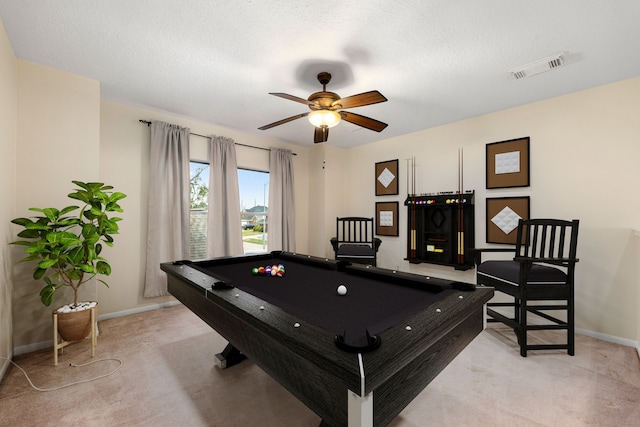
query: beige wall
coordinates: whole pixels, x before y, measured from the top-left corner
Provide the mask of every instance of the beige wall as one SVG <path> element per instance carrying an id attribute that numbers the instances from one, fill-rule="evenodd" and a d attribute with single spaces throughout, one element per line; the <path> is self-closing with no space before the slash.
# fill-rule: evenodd
<path id="1" fill-rule="evenodd" d="M 273 139 L 246 134 L 230 129 L 169 114 L 107 101 L 101 101 L 100 181 L 109 183 L 129 196 L 120 203 L 125 211 L 121 216 L 125 219 L 120 224 L 120 234 L 115 237 L 115 245 L 106 255 L 112 264 L 113 272 L 108 281 L 111 288 L 97 288 L 101 314 L 114 313 L 167 303 L 173 297 L 143 298 L 145 252 L 147 233 L 147 208 L 148 164 L 150 136 L 148 127 L 140 123 L 140 119 L 165 121 L 190 128 L 192 132 L 204 135 L 216 134 L 233 138 L 236 142 L 264 148 L 272 147 L 289 148 L 297 154 L 293 160 L 295 180 L 295 198 L 297 211 L 296 226 L 296 245 L 299 252 L 307 252 L 308 233 L 307 229 L 308 205 L 307 190 L 309 186 L 307 171 L 309 150 L 303 147 L 294 147 Z M 237 146 L 238 167 L 269 171 L 269 151 Z M 191 155 L 194 160 L 208 161 L 207 139 L 191 135 Z"/>
<path id="2" fill-rule="evenodd" d="M 638 258 L 633 230 L 640 227 L 640 198 L 636 196 L 640 175 L 638 164 L 640 157 L 640 77 L 439 127 L 347 150 L 344 180 L 348 197 L 338 210 L 341 215 L 372 215 L 376 201 L 399 201 L 402 211 L 406 190 L 406 159 L 415 155 L 417 166 L 417 192 L 435 192 L 457 189 L 457 149 L 464 148 L 464 188 L 476 190 L 476 247 L 485 246 L 485 197 L 527 195 L 531 197 L 531 216 L 536 217 L 552 217 L 581 220 L 579 241 L 576 294 L 577 328 L 621 338 L 633 343 L 638 340 L 640 326 L 637 269 Z M 531 136 L 531 186 L 526 188 L 485 190 L 485 144 L 525 136 Z M 427 264 L 411 265 L 402 259 L 406 256 L 406 215 L 400 215 L 400 237 L 384 237 L 379 256 L 379 266 L 473 281 L 475 271 L 457 272 L 452 268 Z M 400 196 L 374 197 L 373 174 L 374 162 L 400 158 Z M 331 230 L 323 238 L 330 238 Z"/>
<path id="3" fill-rule="evenodd" d="M 228 129 L 167 114 L 100 100 L 99 83 L 94 81 L 24 61 L 17 61 L 17 110 L 12 117 L 17 119 L 18 150 L 13 157 L 21 178 L 16 184 L 15 215 L 29 215 L 28 207 L 59 206 L 70 204 L 66 196 L 72 188 L 71 180 L 98 180 L 109 184 L 128 195 L 122 202 L 124 220 L 114 248 L 105 248 L 103 253 L 111 262 L 114 271 L 108 279 L 110 289 L 95 283 L 84 287 L 83 298 L 99 300 L 101 317 L 154 307 L 173 301 L 172 297 L 143 299 L 144 263 L 146 240 L 146 211 L 149 144 L 149 129 L 137 120 L 142 119 L 162 120 L 189 127 L 196 133 L 226 135 L 241 143 L 267 148 L 272 147 L 291 148 L 298 154 L 294 158 L 295 196 L 298 212 L 296 227 L 297 251 L 308 252 L 308 149 L 289 145 L 272 139 L 252 136 Z M 22 307 L 14 316 L 13 346 L 25 352 L 51 341 L 50 309 L 39 303 L 38 292 L 42 285 L 29 278 L 33 267 L 16 263 L 22 255 L 20 248 L 12 248 L 13 282 L 18 284 L 13 291 L 13 304 Z M 259 170 L 269 170 L 268 151 L 238 146 L 238 166 Z M 196 159 L 207 160 L 206 139 L 193 137 Z M 57 295 L 54 305 L 62 305 L 69 299 L 69 292 Z M 2 120 L 11 120 L 11 112 L 6 112 Z"/>
<path id="4" fill-rule="evenodd" d="M 636 346 L 639 357 L 640 355 L 640 263 L 636 263 L 636 289 L 637 293 L 636 304 L 636 318 L 637 323 L 636 336 Z M 636 260 L 640 259 L 640 229 L 634 229 L 635 239 L 635 255 L 632 259 Z"/>
<path id="5" fill-rule="evenodd" d="M 95 181 L 99 175 L 100 86 L 98 82 L 18 59 L 18 92 L 16 170 L 19 177 L 15 185 L 16 194 L 15 209 L 16 216 L 30 216 L 29 207 L 60 207 L 73 204 L 66 196 L 73 188 L 72 180 Z M 57 295 L 52 307 L 43 306 L 38 295 L 43 283 L 34 281 L 31 277 L 33 265 L 15 263 L 13 267 L 13 306 L 21 308 L 14 310 L 14 347 L 51 340 L 51 309 L 69 302 L 71 294 L 69 288 Z M 89 285 L 84 288 L 83 298 L 95 299 L 95 286 Z M 12 253 L 16 261 L 23 256 L 22 247 L 14 247 Z"/>
<path id="6" fill-rule="evenodd" d="M 634 259 L 636 262 L 636 290 L 637 294 L 636 301 L 636 318 L 637 323 L 636 336 L 636 348 L 640 357 L 640 263 L 637 263 L 637 260 L 640 259 L 640 230 L 636 229 L 635 231 L 636 239 L 636 253 Z"/>
<path id="7" fill-rule="evenodd" d="M 328 144 L 293 148 L 298 154 L 295 158 L 297 220 L 296 225 L 297 251 L 332 257 L 329 239 L 334 233 L 335 216 L 347 215 L 373 216 L 375 202 L 397 200 L 402 205 L 406 191 L 406 160 L 409 156 L 417 157 L 417 192 L 452 190 L 457 186 L 457 151 L 461 146 L 465 154 L 465 188 L 476 190 L 476 243 L 484 245 L 485 197 L 530 195 L 532 215 L 581 219 L 577 293 L 577 319 L 579 328 L 598 334 L 606 334 L 636 343 L 640 337 L 640 303 L 637 238 L 632 231 L 640 229 L 639 198 L 633 195 L 639 174 L 636 164 L 640 153 L 638 115 L 640 108 L 640 79 L 633 79 L 351 149 L 339 149 Z M 115 247 L 104 249 L 114 268 L 109 289 L 90 285 L 86 292 L 100 301 L 102 314 L 120 314 L 169 302 L 171 298 L 142 299 L 144 249 L 146 236 L 146 177 L 150 130 L 137 119 L 158 119 L 189 127 L 196 133 L 225 135 L 248 145 L 291 147 L 281 142 L 159 112 L 100 100 L 99 82 L 15 59 L 3 28 L 0 32 L 0 197 L 16 201 L 0 207 L 0 241 L 12 241 L 14 231 L 7 224 L 11 217 L 28 214 L 27 207 L 66 204 L 72 179 L 99 180 L 109 183 L 130 196 L 123 201 L 124 219 Z M 50 341 L 50 309 L 42 307 L 37 295 L 41 284 L 30 282 L 30 269 L 16 263 L 21 253 L 0 246 L 4 269 L 0 275 L 0 354 Z M 487 143 L 530 135 L 531 139 L 531 187 L 488 191 L 484 189 L 485 147 Z M 424 264 L 411 266 L 403 260 L 406 253 L 406 215 L 400 215 L 400 237 L 384 237 L 379 256 L 380 266 L 473 281 L 473 272 L 457 272 L 450 268 Z M 400 196 L 374 197 L 373 163 L 396 158 L 400 160 Z M 262 170 L 269 168 L 264 151 L 238 148 L 239 166 Z M 12 305 L 8 295 L 12 296 L 14 311 L 12 344 L 9 337 L 12 325 L 5 314 Z"/>
<path id="8" fill-rule="evenodd" d="M 335 235 L 336 225 L 336 218 L 344 210 L 345 198 L 350 196 L 346 190 L 349 186 L 344 181 L 345 169 L 351 166 L 346 161 L 347 150 L 335 147 L 329 144 L 315 144 L 312 148 L 312 152 L 309 169 L 310 181 L 309 193 L 312 195 L 309 202 L 312 215 L 309 239 L 310 254 L 323 257 L 333 258 L 334 254 L 329 239 Z"/>
<path id="9" fill-rule="evenodd" d="M 324 206 L 325 206 L 324 196 L 325 192 L 324 175 L 324 151 L 323 144 L 315 144 L 310 150 L 307 174 L 309 182 L 308 193 L 310 194 L 309 201 L 309 210 L 308 221 L 309 225 L 308 248 L 308 254 L 325 256 L 325 251 L 323 239 L 326 234 Z"/>
<path id="10" fill-rule="evenodd" d="M 9 221 L 14 218 L 14 206 L 16 175 L 15 176 L 17 101 L 17 80 L 16 59 L 1 21 L 0 22 L 0 201 L 0 264 L 0 357 L 10 358 L 13 350 L 12 305 L 12 296 L 13 288 L 11 279 L 12 261 L 9 248 L 7 244 L 13 240 L 13 231 Z M 0 380 L 9 365 L 6 360 L 0 360 Z"/>

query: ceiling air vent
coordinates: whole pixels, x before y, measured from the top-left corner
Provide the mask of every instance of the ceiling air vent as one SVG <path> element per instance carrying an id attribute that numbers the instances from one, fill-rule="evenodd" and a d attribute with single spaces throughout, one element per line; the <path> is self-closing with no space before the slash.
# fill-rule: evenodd
<path id="1" fill-rule="evenodd" d="M 520 67 L 515 68 L 509 71 L 514 79 L 520 79 L 542 73 L 559 67 L 564 64 L 564 51 L 546 58 L 541 59 Z"/>

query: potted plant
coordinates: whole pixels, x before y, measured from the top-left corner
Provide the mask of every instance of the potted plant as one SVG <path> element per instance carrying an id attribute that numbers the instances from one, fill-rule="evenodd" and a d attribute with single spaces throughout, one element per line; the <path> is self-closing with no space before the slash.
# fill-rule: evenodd
<path id="1" fill-rule="evenodd" d="M 40 299 L 45 306 L 50 306 L 53 301 L 56 290 L 66 286 L 72 288 L 74 293 L 74 302 L 64 307 L 65 314 L 82 313 L 81 305 L 78 301 L 78 292 L 81 286 L 99 275 L 107 276 L 111 274 L 111 267 L 107 260 L 100 255 L 104 245 L 113 246 L 113 234 L 118 234 L 120 217 L 108 217 L 113 212 L 124 212 L 117 202 L 126 197 L 123 193 L 110 191 L 114 187 L 96 182 L 72 181 L 78 188 L 67 196 L 83 203 L 83 207 L 72 205 L 61 209 L 51 208 L 30 208 L 29 210 L 42 214 L 31 218 L 15 218 L 11 222 L 24 228 L 16 235 L 22 239 L 10 243 L 25 246 L 24 250 L 28 255 L 21 262 L 37 261 L 33 274 L 33 279 L 45 281 L 45 285 L 40 292 Z M 64 324 L 70 323 L 60 318 L 58 331 L 65 342 L 84 338 L 88 335 L 91 325 L 89 321 L 81 327 L 73 326 L 74 332 L 64 331 Z M 90 318 L 88 311 L 82 317 L 81 323 Z M 104 280 L 96 279 L 108 287 Z"/>

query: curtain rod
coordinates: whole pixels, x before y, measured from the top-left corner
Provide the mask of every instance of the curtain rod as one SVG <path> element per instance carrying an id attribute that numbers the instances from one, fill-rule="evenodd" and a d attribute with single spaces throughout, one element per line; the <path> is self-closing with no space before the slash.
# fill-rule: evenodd
<path id="1" fill-rule="evenodd" d="M 259 147 L 241 143 L 235 142 L 233 143 L 236 145 L 263 150 L 270 151 L 270 149 L 268 148 Z M 191 132 L 189 133 L 192 135 L 197 136 L 210 139 L 212 138 L 209 136 L 199 134 Z M 149 127 L 151 125 L 151 121 L 140 119 L 139 122 L 145 124 Z M 297 156 L 297 154 L 293 152 L 291 154 L 295 156 Z"/>

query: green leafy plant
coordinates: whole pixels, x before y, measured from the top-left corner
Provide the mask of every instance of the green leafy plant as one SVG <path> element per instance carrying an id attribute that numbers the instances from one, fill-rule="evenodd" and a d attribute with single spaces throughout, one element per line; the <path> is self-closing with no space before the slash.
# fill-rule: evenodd
<path id="1" fill-rule="evenodd" d="M 119 233 L 118 223 L 122 218 L 108 216 L 112 212 L 124 212 L 117 202 L 127 196 L 120 192 L 112 192 L 113 187 L 101 183 L 91 182 L 71 181 L 79 188 L 67 195 L 70 198 L 83 202 L 84 206 L 67 206 L 62 209 L 50 208 L 29 208 L 43 215 L 30 218 L 15 218 L 11 222 L 24 228 L 16 235 L 22 239 L 10 243 L 25 246 L 24 250 L 28 255 L 21 262 L 37 261 L 32 277 L 37 280 L 43 279 L 45 284 L 40 293 L 41 302 L 46 306 L 50 306 L 54 298 L 55 291 L 64 286 L 70 286 L 74 292 L 74 307 L 78 305 L 78 290 L 82 285 L 98 275 L 110 276 L 111 267 L 107 260 L 100 256 L 104 244 L 111 247 L 114 241 L 112 235 Z M 95 279 L 108 286 L 106 282 L 100 279 Z"/>

